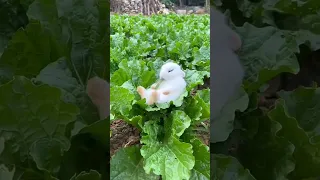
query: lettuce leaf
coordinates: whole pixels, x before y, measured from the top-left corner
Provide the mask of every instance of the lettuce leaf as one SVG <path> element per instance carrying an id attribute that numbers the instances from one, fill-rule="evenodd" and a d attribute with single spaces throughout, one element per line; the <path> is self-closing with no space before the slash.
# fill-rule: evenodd
<path id="1" fill-rule="evenodd" d="M 193 155 L 192 145 L 188 143 L 181 142 L 179 138 L 188 127 L 190 126 L 191 120 L 183 111 L 177 111 L 173 111 L 169 119 L 165 120 L 165 129 L 159 125 L 157 121 L 150 121 L 146 122 L 143 128 L 143 133 L 146 134 L 142 136 L 141 143 L 144 144 L 141 149 L 141 155 L 145 158 L 144 165 L 144 169 L 148 175 L 151 171 L 158 175 L 162 175 L 162 178 L 167 179 L 177 178 L 180 179 L 189 179 L 191 175 L 191 170 L 195 163 L 195 159 Z M 161 141 L 158 137 L 159 132 L 164 133 L 164 137 Z"/>

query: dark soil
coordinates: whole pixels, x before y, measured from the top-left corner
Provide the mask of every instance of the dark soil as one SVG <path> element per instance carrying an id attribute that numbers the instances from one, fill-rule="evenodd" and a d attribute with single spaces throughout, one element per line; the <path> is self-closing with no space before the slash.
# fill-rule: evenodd
<path id="1" fill-rule="evenodd" d="M 197 135 L 203 143 L 207 145 L 208 147 L 210 144 L 210 124 L 209 120 L 207 120 L 203 122 L 208 128 L 206 131 L 202 125 L 200 125 L 202 124 L 198 125 L 198 128 L 204 129 L 200 131 L 197 131 Z"/>
<path id="2" fill-rule="evenodd" d="M 199 137 L 202 141 L 202 142 L 208 146 L 210 145 L 210 122 L 211 121 L 207 120 L 202 123 L 206 124 L 204 125 L 207 126 L 208 130 L 204 131 L 197 131 L 198 138 Z M 206 78 L 204 79 L 204 83 L 203 85 L 199 85 L 195 90 L 191 92 L 191 95 L 195 95 L 196 91 L 199 90 L 210 88 L 210 78 Z M 203 125 L 199 124 L 201 125 L 198 125 L 199 128 L 203 128 Z"/>
<path id="3" fill-rule="evenodd" d="M 191 95 L 195 95 L 196 93 L 196 91 L 204 89 L 210 88 L 210 78 L 207 78 L 207 76 L 204 80 L 204 84 L 202 85 L 200 85 L 190 92 Z"/>
<path id="4" fill-rule="evenodd" d="M 138 144 L 140 143 L 140 132 L 138 129 L 122 120 L 116 120 L 114 121 L 113 121 L 110 127 L 111 132 L 112 130 L 112 135 L 110 139 L 110 158 L 119 150 L 122 148 Z M 198 127 L 203 130 L 196 131 L 198 136 L 202 142 L 208 146 L 210 142 L 209 131 L 204 129 L 203 125 L 200 124 Z M 203 122 L 208 128 L 209 130 L 209 124 L 210 126 L 209 120 Z"/>
<path id="5" fill-rule="evenodd" d="M 114 121 L 113 121 L 110 127 L 111 132 L 112 130 L 112 135 L 110 139 L 110 158 L 119 150 L 124 147 L 133 146 L 131 145 L 139 144 L 140 136 L 140 132 L 138 129 L 122 120 L 116 120 Z"/>

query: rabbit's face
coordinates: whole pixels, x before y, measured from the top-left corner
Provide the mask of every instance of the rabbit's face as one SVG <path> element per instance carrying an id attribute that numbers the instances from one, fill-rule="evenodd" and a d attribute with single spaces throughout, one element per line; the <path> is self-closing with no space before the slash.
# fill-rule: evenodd
<path id="1" fill-rule="evenodd" d="M 178 77 L 185 77 L 185 74 L 179 65 L 175 63 L 171 62 L 165 64 L 161 67 L 160 74 L 160 79 L 164 80 L 168 80 Z"/>

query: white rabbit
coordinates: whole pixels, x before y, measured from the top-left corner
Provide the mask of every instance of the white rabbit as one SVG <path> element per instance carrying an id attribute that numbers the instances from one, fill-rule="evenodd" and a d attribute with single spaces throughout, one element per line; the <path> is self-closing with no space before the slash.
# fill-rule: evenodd
<path id="1" fill-rule="evenodd" d="M 214 143 L 213 139 L 216 139 L 216 136 L 220 129 L 217 125 L 223 119 L 219 118 L 222 110 L 225 106 L 238 91 L 241 86 L 242 82 L 245 72 L 241 62 L 238 56 L 235 52 L 240 49 L 242 45 L 242 41 L 240 36 L 228 25 L 227 21 L 226 16 L 219 11 L 211 7 L 211 12 L 210 17 L 212 17 L 210 25 L 210 28 L 213 33 L 210 34 L 210 45 L 211 53 L 210 76 L 210 95 L 214 100 L 210 102 L 210 128 L 211 142 Z"/>
<path id="2" fill-rule="evenodd" d="M 211 95 L 214 99 L 210 105 L 210 114 L 212 114 L 211 119 L 216 119 L 223 107 L 238 90 L 241 86 L 243 77 L 245 73 L 239 58 L 235 51 L 239 50 L 242 45 L 242 41 L 240 36 L 228 25 L 227 21 L 226 16 L 219 11 L 211 7 L 211 12 L 212 22 L 215 22 L 210 24 L 211 31 L 215 33 L 210 34 L 210 41 L 211 57 L 210 72 L 210 81 L 210 91 Z"/>
<path id="3" fill-rule="evenodd" d="M 161 67 L 160 74 L 160 83 L 158 88 L 156 88 L 157 84 L 157 83 L 153 84 L 150 89 L 145 89 L 144 87 L 140 86 L 136 89 L 140 95 L 142 99 L 146 97 L 146 103 L 150 105 L 157 103 L 159 104 L 168 102 L 173 101 L 180 97 L 180 96 L 185 90 L 187 84 L 185 80 L 184 81 L 185 74 L 181 68 L 178 64 L 172 62 L 168 62 Z"/>

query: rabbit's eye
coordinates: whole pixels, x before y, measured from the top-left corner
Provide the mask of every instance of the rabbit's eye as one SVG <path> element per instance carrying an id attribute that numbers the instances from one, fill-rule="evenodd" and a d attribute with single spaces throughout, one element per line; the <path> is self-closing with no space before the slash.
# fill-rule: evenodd
<path id="1" fill-rule="evenodd" d="M 169 73 L 173 71 L 173 69 L 167 71 L 169 72 Z"/>

